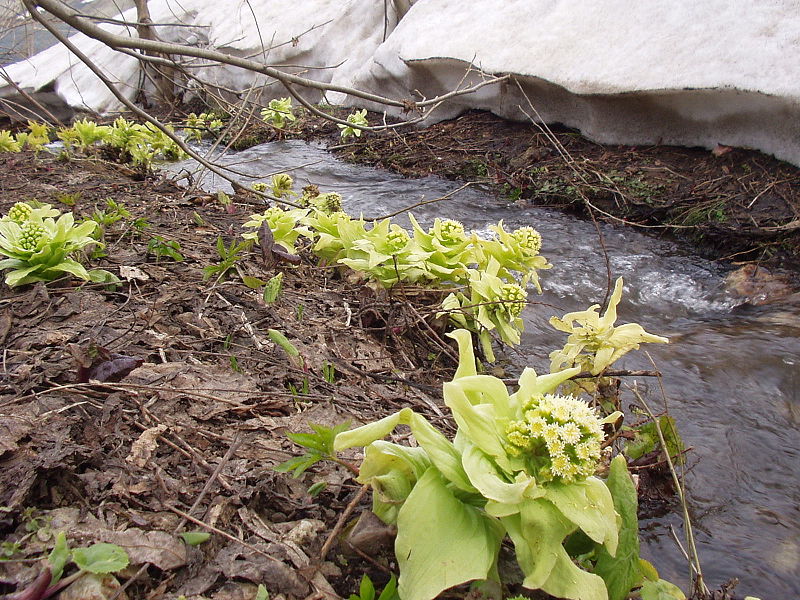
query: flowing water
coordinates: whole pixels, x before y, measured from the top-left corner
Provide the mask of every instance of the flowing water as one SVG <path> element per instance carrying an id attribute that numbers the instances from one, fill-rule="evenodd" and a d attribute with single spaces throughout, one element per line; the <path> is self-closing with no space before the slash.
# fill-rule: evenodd
<path id="1" fill-rule="evenodd" d="M 625 290 L 619 309 L 619 322 L 639 322 L 650 332 L 670 337 L 671 344 L 644 345 L 662 373 L 670 410 L 686 445 L 692 447 L 686 479 L 699 552 L 707 582 L 712 589 L 734 577 L 740 578 L 737 594 L 758 596 L 764 600 L 795 600 L 800 597 L 800 307 L 747 308 L 723 286 L 724 271 L 719 265 L 694 257 L 678 244 L 601 224 L 613 276 L 624 276 Z M 542 252 L 555 267 L 541 273 L 544 292 L 524 313 L 526 328 L 519 351 L 508 353 L 514 363 L 534 366 L 538 372 L 547 371 L 547 353 L 563 344 L 564 336 L 547 325 L 548 317 L 602 302 L 606 287 L 606 268 L 594 226 L 545 209 L 515 207 L 470 187 L 441 202 L 424 205 L 412 211 L 424 226 L 437 216 L 460 219 L 468 229 L 486 230 L 487 225 L 503 218 L 510 229 L 527 224 L 538 228 L 544 239 Z M 409 180 L 387 172 L 339 162 L 323 149 L 297 142 L 280 142 L 259 146 L 223 159 L 242 173 L 245 185 L 286 169 L 301 187 L 312 182 L 323 190 L 340 192 L 350 213 L 374 217 L 450 193 L 459 185 L 436 178 Z M 654 563 L 663 577 L 686 587 L 688 567 L 670 532 L 670 525 L 683 540 L 680 515 L 675 514 L 643 524 L 643 555 Z M 642 352 L 633 352 L 615 366 L 634 369 L 653 368 Z M 656 382 L 639 381 L 640 390 L 651 406 L 662 403 Z M 207 177 L 202 184 L 207 189 L 224 189 L 228 185 Z"/>

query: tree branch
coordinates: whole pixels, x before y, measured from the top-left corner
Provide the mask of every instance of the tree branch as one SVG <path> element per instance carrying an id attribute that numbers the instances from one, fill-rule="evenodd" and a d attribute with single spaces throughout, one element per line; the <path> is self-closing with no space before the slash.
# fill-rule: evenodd
<path id="1" fill-rule="evenodd" d="M 343 93 L 360 99 L 398 108 L 422 108 L 440 103 L 443 99 L 470 93 L 484 86 L 506 80 L 508 76 L 494 77 L 469 88 L 448 93 L 442 97 L 436 97 L 419 103 L 408 100 L 398 100 L 366 92 L 350 87 L 325 83 L 287 73 L 263 64 L 216 51 L 166 42 L 134 38 L 113 34 L 87 21 L 56 0 L 22 0 L 33 16 L 37 5 L 51 14 L 87 36 L 98 40 L 114 49 L 121 48 L 137 49 L 145 52 L 188 56 L 210 60 L 262 74 L 275 79 L 286 85 L 292 84 L 312 89 Z"/>
<path id="2" fill-rule="evenodd" d="M 156 127 L 172 140 L 189 156 L 209 170 L 233 185 L 234 189 L 242 188 L 240 183 L 226 174 L 217 166 L 208 161 L 193 150 L 178 136 L 157 119 L 128 100 L 93 62 L 65 36 L 45 20 L 35 9 L 35 3 L 31 0 L 21 0 L 34 18 L 44 26 L 53 36 L 84 63 L 106 86 L 117 99 L 140 118 Z M 253 191 L 253 193 L 276 201 L 277 199 L 267 194 Z M 285 204 L 296 206 L 289 202 L 281 200 Z"/>

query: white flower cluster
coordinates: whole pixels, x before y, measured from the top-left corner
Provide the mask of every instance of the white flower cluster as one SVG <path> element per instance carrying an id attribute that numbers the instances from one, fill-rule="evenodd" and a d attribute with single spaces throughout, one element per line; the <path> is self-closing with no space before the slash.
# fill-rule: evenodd
<path id="1" fill-rule="evenodd" d="M 601 421 L 594 410 L 585 402 L 574 397 L 548 394 L 531 400 L 524 406 L 524 419 L 511 422 L 506 428 L 507 450 L 511 455 L 524 458 L 531 474 L 542 482 L 557 480 L 568 482 L 581 480 L 594 474 L 601 456 L 602 443 L 604 435 Z"/>

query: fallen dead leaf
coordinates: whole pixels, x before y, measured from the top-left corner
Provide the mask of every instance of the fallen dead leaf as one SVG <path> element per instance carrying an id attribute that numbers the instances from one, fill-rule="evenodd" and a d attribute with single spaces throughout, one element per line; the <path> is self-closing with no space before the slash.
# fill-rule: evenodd
<path id="1" fill-rule="evenodd" d="M 132 443 L 130 452 L 126 459 L 126 461 L 140 468 L 145 467 L 150 460 L 158 444 L 157 438 L 168 428 L 163 423 L 142 432 L 138 439 Z"/>
<path id="2" fill-rule="evenodd" d="M 59 596 L 60 600 L 107 600 L 116 595 L 117 600 L 128 600 L 126 593 L 120 590 L 121 586 L 118 580 L 113 576 L 108 574 L 104 575 L 96 575 L 90 573 L 79 578 L 65 589 Z"/>

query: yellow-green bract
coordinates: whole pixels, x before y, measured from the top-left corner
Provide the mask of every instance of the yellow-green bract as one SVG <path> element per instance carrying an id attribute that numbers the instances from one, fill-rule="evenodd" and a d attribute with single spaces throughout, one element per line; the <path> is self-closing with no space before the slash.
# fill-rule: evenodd
<path id="1" fill-rule="evenodd" d="M 69 256 L 91 243 L 99 243 L 91 237 L 98 224 L 91 220 L 76 226 L 72 213 L 66 213 L 55 219 L 51 216 L 42 217 L 42 214 L 51 214 L 45 209 L 32 209 L 25 219 L 21 214 L 27 211 L 11 209 L 13 214 L 0 219 L 0 254 L 9 257 L 0 262 L 0 270 L 9 269 L 4 281 L 11 287 L 38 281 L 49 281 L 68 273 L 85 280 L 92 280 L 92 274 L 82 265 Z"/>
<path id="2" fill-rule="evenodd" d="M 518 392 L 510 395 L 504 383 L 495 377 L 477 374 L 470 332 L 458 330 L 449 335 L 458 341 L 460 364 L 452 382 L 444 384 L 444 398 L 459 428 L 452 443 L 424 418 L 407 408 L 376 422 L 336 435 L 333 448 L 337 451 L 356 446 L 366 447 L 358 481 L 373 486 L 373 510 L 381 519 L 398 527 L 395 550 L 400 570 L 399 591 L 402 600 L 430 600 L 445 589 L 475 579 L 498 579 L 497 560 L 501 542 L 507 534 L 513 542 L 526 587 L 573 600 L 606 600 L 608 596 L 603 579 L 576 566 L 563 546 L 566 537 L 579 530 L 614 556 L 618 540 L 618 519 L 609 489 L 602 480 L 588 474 L 599 456 L 593 445 L 602 439 L 601 424 L 618 418 L 618 412 L 602 420 L 581 400 L 558 401 L 552 394 L 560 384 L 580 371 L 578 367 L 539 377 L 531 368 L 520 375 Z M 547 414 L 546 425 L 556 425 L 562 448 L 548 448 L 546 444 L 525 444 L 514 433 L 519 431 L 519 424 Z M 409 425 L 419 447 L 406 447 L 381 440 L 399 425 Z M 565 469 L 563 459 L 576 463 L 576 469 Z M 583 453 L 578 448 L 586 442 L 593 446 Z M 553 468 L 560 455 L 560 468 Z"/>
<path id="3" fill-rule="evenodd" d="M 621 298 L 623 287 L 623 278 L 618 278 L 606 312 L 600 317 L 599 312 L 600 305 L 594 305 L 584 311 L 568 313 L 562 318 L 551 317 L 550 324 L 555 328 L 569 334 L 566 344 L 562 350 L 551 352 L 551 372 L 567 367 L 580 366 L 594 375 L 599 374 L 623 355 L 633 349 L 638 349 L 640 343 L 669 343 L 667 338 L 647 333 L 639 324 L 630 323 L 615 327 L 614 324 L 617 318 L 617 307 Z"/>
<path id="4" fill-rule="evenodd" d="M 360 137 L 362 131 L 360 127 L 368 127 L 368 122 L 366 118 L 367 111 L 366 109 L 362 109 L 349 114 L 346 120 L 350 125 L 337 124 L 341 132 L 340 134 L 343 141 L 351 136 Z M 353 127 L 352 125 L 356 125 L 358 127 Z"/>

